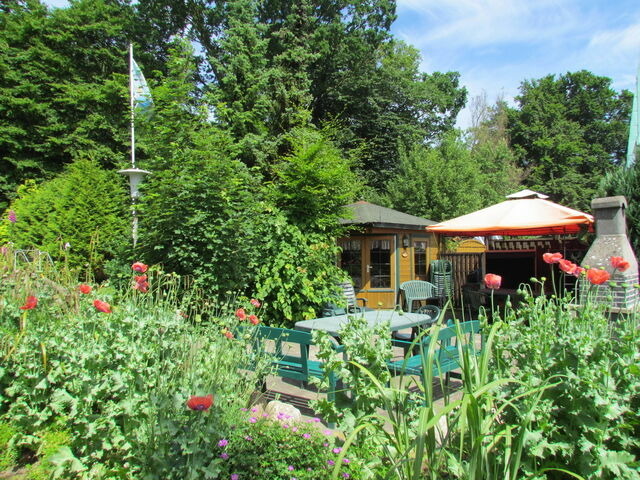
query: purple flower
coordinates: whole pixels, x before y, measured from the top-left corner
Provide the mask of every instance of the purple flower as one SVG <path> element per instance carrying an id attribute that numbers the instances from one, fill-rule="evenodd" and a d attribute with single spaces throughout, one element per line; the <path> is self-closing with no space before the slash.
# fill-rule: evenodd
<path id="1" fill-rule="evenodd" d="M 17 219 L 16 214 L 14 210 L 10 210 L 8 213 L 8 220 L 12 223 L 16 223 Z"/>
<path id="2" fill-rule="evenodd" d="M 253 417 L 251 417 L 250 419 L 249 417 L 249 422 L 251 423 L 255 423 L 257 422 L 257 418 Z"/>
<path id="3" fill-rule="evenodd" d="M 225 452 L 224 452 L 220 455 L 220 459 L 221 458 L 225 460 L 229 458 L 229 455 Z"/>
<path id="4" fill-rule="evenodd" d="M 303 438 L 307 439 L 311 438 L 311 435 L 309 433 L 305 433 L 301 436 L 303 436 Z"/>
<path id="5" fill-rule="evenodd" d="M 251 411 L 255 413 L 256 411 L 257 413 L 258 409 L 257 407 L 253 407 L 252 406 Z"/>
<path id="6" fill-rule="evenodd" d="M 249 410 L 246 408 L 241 408 L 240 410 L 244 412 L 246 412 Z"/>
<path id="7" fill-rule="evenodd" d="M 289 425 L 287 424 L 283 424 L 283 428 L 288 429 L 289 427 Z"/>
<path id="8" fill-rule="evenodd" d="M 328 460 L 327 464 L 331 466 L 335 465 L 335 462 L 332 460 Z"/>
<path id="9" fill-rule="evenodd" d="M 230 480 L 237 480 L 239 479 L 239 475 L 234 473 L 234 474 L 231 475 Z"/>
<path id="10" fill-rule="evenodd" d="M 315 417 L 311 420 L 316 423 L 317 423 L 321 421 L 320 418 L 316 417 Z"/>
<path id="11" fill-rule="evenodd" d="M 292 429 L 293 432 L 297 432 L 298 431 L 298 427 L 295 427 L 295 425 Z"/>
<path id="12" fill-rule="evenodd" d="M 218 442 L 218 446 L 221 447 L 223 447 L 227 445 L 228 444 L 228 440 L 226 439 L 222 439 Z"/>
<path id="13" fill-rule="evenodd" d="M 343 463 L 348 464 L 350 463 L 350 460 L 347 458 L 343 458 Z"/>
<path id="14" fill-rule="evenodd" d="M 341 475 L 345 478 L 349 478 L 350 476 L 350 474 L 348 473 L 344 473 Z"/>
<path id="15" fill-rule="evenodd" d="M 335 447 L 337 448 L 333 448 L 332 452 L 336 454 L 339 454 L 340 453 L 342 449 L 339 447 Z"/>
<path id="16" fill-rule="evenodd" d="M 293 471 L 294 470 L 294 466 L 293 465 L 289 465 L 288 468 L 289 471 Z"/>
<path id="17" fill-rule="evenodd" d="M 244 437 L 246 441 L 251 441 L 253 440 L 251 436 L 246 436 Z"/>
<path id="18" fill-rule="evenodd" d="M 332 434 L 332 431 L 327 429 L 323 431 L 323 434 L 328 436 Z"/>
<path id="19" fill-rule="evenodd" d="M 328 442 L 324 442 L 323 445 L 325 447 L 329 447 L 329 443 Z"/>

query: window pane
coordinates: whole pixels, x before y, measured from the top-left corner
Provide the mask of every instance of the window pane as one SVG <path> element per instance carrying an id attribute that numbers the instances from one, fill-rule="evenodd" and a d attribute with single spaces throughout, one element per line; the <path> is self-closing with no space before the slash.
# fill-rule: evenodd
<path id="1" fill-rule="evenodd" d="M 391 288 L 391 240 L 374 240 L 371 242 L 370 255 L 370 260 L 371 288 Z"/>
<path id="2" fill-rule="evenodd" d="M 427 241 L 414 241 L 414 275 L 415 279 L 420 280 L 427 280 L 427 260 L 426 253 Z"/>
<path id="3" fill-rule="evenodd" d="M 361 252 L 362 248 L 361 244 L 361 240 L 350 240 L 341 242 L 342 252 L 340 262 L 341 268 L 347 272 L 353 281 L 354 288 L 359 291 L 362 287 L 362 259 Z"/>

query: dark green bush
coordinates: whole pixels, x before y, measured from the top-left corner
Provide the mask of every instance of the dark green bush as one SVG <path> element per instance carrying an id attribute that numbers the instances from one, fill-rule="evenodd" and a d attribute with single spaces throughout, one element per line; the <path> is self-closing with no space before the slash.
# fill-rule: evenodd
<path id="1" fill-rule="evenodd" d="M 37 248 L 49 253 L 55 260 L 64 261 L 73 269 L 81 270 L 101 276 L 104 262 L 110 258 L 118 245 L 130 243 L 129 234 L 131 215 L 128 209 L 127 187 L 122 175 L 102 169 L 95 161 L 85 158 L 80 158 L 70 164 L 60 176 L 39 185 L 29 184 L 21 187 L 19 197 L 9 208 L 15 212 L 16 221 L 8 225 L 7 238 L 18 248 L 24 249 Z"/>

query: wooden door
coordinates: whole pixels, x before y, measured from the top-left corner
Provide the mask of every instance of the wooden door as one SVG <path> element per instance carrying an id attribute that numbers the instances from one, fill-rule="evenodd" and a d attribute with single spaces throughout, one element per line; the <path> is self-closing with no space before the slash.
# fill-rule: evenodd
<path id="1" fill-rule="evenodd" d="M 395 304 L 396 280 L 397 276 L 395 251 L 396 253 L 395 236 L 385 235 L 386 236 L 352 237 L 342 241 L 341 267 L 349 273 L 354 284 L 358 296 L 368 300 L 367 306 L 374 308 L 393 308 Z"/>

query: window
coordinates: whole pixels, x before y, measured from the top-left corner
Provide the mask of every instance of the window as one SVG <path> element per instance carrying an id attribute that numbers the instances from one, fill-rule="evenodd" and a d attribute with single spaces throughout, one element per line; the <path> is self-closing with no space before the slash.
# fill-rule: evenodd
<path id="1" fill-rule="evenodd" d="M 417 280 L 422 280 L 427 281 L 427 240 L 414 240 L 413 244 L 414 250 L 414 278 Z"/>
<path id="2" fill-rule="evenodd" d="M 347 241 L 343 241 L 340 245 L 342 249 L 340 264 L 341 268 L 347 272 L 353 281 L 354 287 L 357 290 L 362 289 L 362 258 L 361 254 L 362 248 L 362 240 L 349 240 Z"/>
<path id="3" fill-rule="evenodd" d="M 371 288 L 391 288 L 391 240 L 372 240 L 370 247 L 370 262 Z"/>

